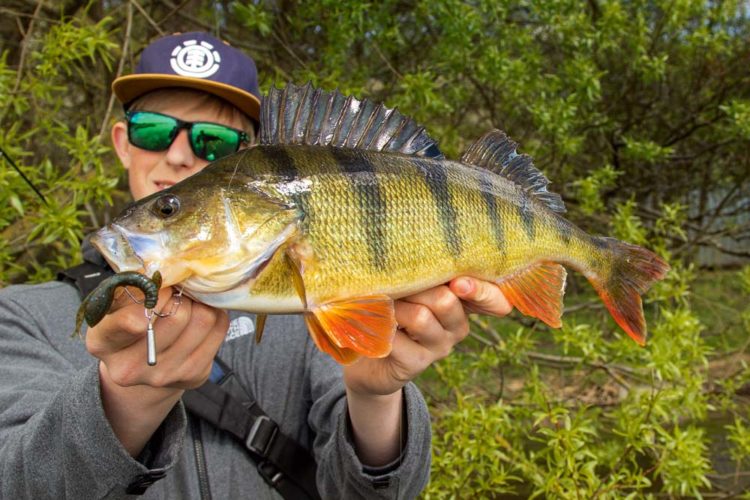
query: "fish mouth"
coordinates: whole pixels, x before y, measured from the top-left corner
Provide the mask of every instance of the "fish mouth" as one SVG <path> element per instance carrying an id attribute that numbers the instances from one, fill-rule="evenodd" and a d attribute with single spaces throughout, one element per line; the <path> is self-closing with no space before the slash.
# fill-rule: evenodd
<path id="1" fill-rule="evenodd" d="M 117 272 L 122 272 L 133 271 L 142 272 L 145 266 L 142 260 L 136 254 L 125 236 L 112 225 L 104 227 L 97 231 L 91 239 L 91 243 L 97 251 L 98 250 L 113 269 Z"/>

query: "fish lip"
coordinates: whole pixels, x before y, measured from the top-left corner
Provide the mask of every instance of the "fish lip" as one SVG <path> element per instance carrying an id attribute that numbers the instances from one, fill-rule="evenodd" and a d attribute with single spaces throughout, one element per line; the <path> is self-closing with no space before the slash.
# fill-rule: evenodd
<path id="1" fill-rule="evenodd" d="M 134 252 L 132 248 L 120 227 L 113 223 L 98 230 L 92 237 L 90 241 L 92 245 L 104 258 L 113 269 L 117 272 L 122 272 L 131 271 L 142 272 L 145 268 L 143 261 Z"/>

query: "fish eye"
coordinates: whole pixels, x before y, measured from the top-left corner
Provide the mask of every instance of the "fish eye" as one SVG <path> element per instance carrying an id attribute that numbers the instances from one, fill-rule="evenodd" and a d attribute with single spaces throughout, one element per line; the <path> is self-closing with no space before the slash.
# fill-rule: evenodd
<path id="1" fill-rule="evenodd" d="M 159 217 L 165 219 L 174 216 L 179 210 L 180 206 L 180 202 L 178 197 L 172 194 L 167 194 L 156 199 L 152 207 L 152 212 Z"/>

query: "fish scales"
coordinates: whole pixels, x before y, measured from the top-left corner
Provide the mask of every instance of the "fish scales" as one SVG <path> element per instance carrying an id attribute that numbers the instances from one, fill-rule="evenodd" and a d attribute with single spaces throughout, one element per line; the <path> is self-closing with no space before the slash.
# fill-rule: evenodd
<path id="1" fill-rule="evenodd" d="M 389 252 L 387 234 L 387 208 L 385 196 L 381 189 L 376 169 L 369 158 L 362 156 L 353 160 L 351 150 L 336 148 L 331 148 L 331 153 L 342 174 L 347 174 L 351 164 L 356 161 L 360 169 L 358 173 L 360 178 L 359 182 L 352 182 L 351 186 L 360 214 L 359 223 L 366 233 L 365 239 L 371 266 L 380 271 L 386 271 Z"/>
<path id="2" fill-rule="evenodd" d="M 356 295 L 384 291 L 398 297 L 440 283 L 459 272 L 487 277 L 488 267 L 492 277 L 499 277 L 527 266 L 528 259 L 559 251 L 554 241 L 561 241 L 556 224 L 566 225 L 564 220 L 548 215 L 537 215 L 545 209 L 497 175 L 490 183 L 481 170 L 470 168 L 456 162 L 416 159 L 404 155 L 332 148 L 286 146 L 263 152 L 268 159 L 278 152 L 285 162 L 291 159 L 299 176 L 310 180 L 312 189 L 295 197 L 305 215 L 302 228 L 314 253 L 314 262 L 305 270 L 307 293 L 324 301 L 339 295 Z M 504 232 L 514 236 L 511 240 L 498 246 L 486 199 L 491 198 Z M 539 229 L 536 237 L 528 231 L 529 219 Z M 436 176 L 425 175 L 426 170 L 439 168 Z M 519 207 L 525 205 L 526 216 Z"/>
<path id="3" fill-rule="evenodd" d="M 479 185 L 478 189 L 482 196 L 486 210 L 485 214 L 491 225 L 494 238 L 495 244 L 501 255 L 505 254 L 505 232 L 495 196 L 490 192 L 491 186 L 491 181 L 490 177 L 492 174 L 489 170 L 485 170 L 481 173 L 478 181 Z"/>
<path id="4" fill-rule="evenodd" d="M 582 272 L 597 291 L 617 323 L 637 342 L 644 343 L 646 330 L 640 295 L 668 272 L 668 264 L 648 250 L 613 239 L 589 235 L 561 216 L 565 208 L 559 195 L 547 191 L 548 180 L 501 130 L 490 131 L 470 146 L 459 161 L 447 160 L 421 127 L 395 110 L 343 95 L 289 85 L 288 89 L 274 89 L 262 108 L 260 144 L 218 161 L 186 180 L 138 202 L 91 239 L 116 271 L 139 271 L 151 277 L 158 271 L 165 286 L 180 285 L 189 296 L 210 305 L 264 314 L 303 313 L 315 345 L 342 363 L 352 363 L 359 356 L 388 356 L 396 326 L 393 300 L 466 275 L 495 282 L 516 309 L 555 328 L 560 327 L 566 274 L 563 265 Z"/>

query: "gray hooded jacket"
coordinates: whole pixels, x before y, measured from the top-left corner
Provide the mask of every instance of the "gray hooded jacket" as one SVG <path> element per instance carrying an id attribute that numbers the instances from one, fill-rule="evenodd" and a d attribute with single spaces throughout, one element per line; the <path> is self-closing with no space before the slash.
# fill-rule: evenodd
<path id="1" fill-rule="evenodd" d="M 80 300 L 76 289 L 68 283 L 52 282 L 39 285 L 19 285 L 0 290 L 0 499 L 43 498 L 95 499 L 128 497 L 125 489 L 134 484 L 148 487 L 143 498 L 205 498 L 206 487 L 212 498 L 281 498 L 263 480 L 246 450 L 230 435 L 187 413 L 181 402 L 173 409 L 137 459 L 130 457 L 113 433 L 104 414 L 99 393 L 98 360 L 89 355 L 82 340 L 70 337 Z M 232 313 L 230 330 L 218 355 L 231 366 L 240 382 L 285 434 L 313 452 L 318 464 L 317 485 L 322 498 L 414 498 L 428 482 L 430 462 L 430 418 L 421 393 L 410 383 L 404 388 L 406 441 L 400 461 L 387 468 L 368 469 L 357 459 L 350 435 L 341 367 L 313 345 L 301 316 L 269 316 L 261 344 L 253 342 L 254 316 Z M 208 485 L 199 481 L 196 453 L 202 446 L 205 457 Z"/>

